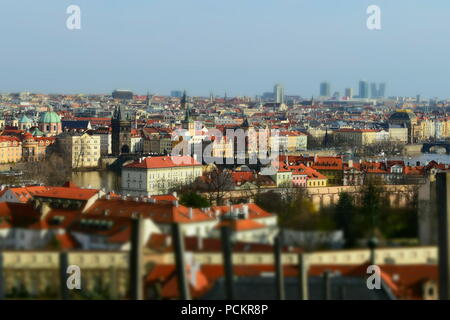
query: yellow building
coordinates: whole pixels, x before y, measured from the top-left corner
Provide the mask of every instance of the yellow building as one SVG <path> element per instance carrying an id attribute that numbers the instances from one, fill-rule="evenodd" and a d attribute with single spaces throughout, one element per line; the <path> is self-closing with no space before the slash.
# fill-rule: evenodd
<path id="1" fill-rule="evenodd" d="M 412 143 L 420 137 L 422 133 L 415 131 L 417 130 L 421 131 L 420 126 L 417 126 L 418 122 L 417 116 L 411 110 L 407 109 L 402 109 L 395 112 L 389 117 L 388 122 L 391 125 L 402 125 L 408 128 L 408 143 Z"/>
<path id="2" fill-rule="evenodd" d="M 30 133 L 26 132 L 22 137 L 22 157 L 23 161 L 37 161 L 45 159 L 46 153 L 47 148 L 54 143 L 56 138 L 54 137 L 35 137 Z"/>
<path id="3" fill-rule="evenodd" d="M 134 162 L 124 166 L 122 169 L 122 189 L 124 193 L 133 196 L 146 196 L 164 194 L 168 193 L 173 188 L 182 185 L 189 185 L 202 175 L 202 165 L 190 156 L 162 156 L 160 157 L 151 157 L 141 158 Z"/>
<path id="4" fill-rule="evenodd" d="M 406 143 L 408 142 L 408 128 L 404 126 L 396 125 L 390 125 L 388 130 L 389 134 L 389 140 L 393 142 Z"/>
<path id="5" fill-rule="evenodd" d="M 228 137 L 224 136 L 222 137 L 217 137 L 212 143 L 212 153 L 213 157 L 218 159 L 229 158 L 233 158 L 234 145 L 232 140 L 226 138 Z"/>
<path id="6" fill-rule="evenodd" d="M 15 163 L 21 161 L 22 157 L 22 145 L 20 139 L 16 137 L 10 136 L 0 136 L 0 163 Z"/>
<path id="7" fill-rule="evenodd" d="M 290 152 L 303 151 L 307 150 L 307 135 L 301 132 L 284 132 L 281 134 L 285 134 L 287 138 L 287 150 Z"/>
<path id="8" fill-rule="evenodd" d="M 171 153 L 173 148 L 176 144 L 174 140 L 173 142 L 170 136 L 155 135 L 153 136 L 144 137 L 143 148 L 143 152 L 146 153 L 169 154 Z"/>
<path id="9" fill-rule="evenodd" d="M 336 137 L 341 140 L 352 144 L 353 145 L 358 147 L 365 146 L 373 144 L 377 142 L 377 130 L 365 129 L 340 129 L 335 132 Z"/>
<path id="10" fill-rule="evenodd" d="M 62 134 L 57 137 L 65 152 L 68 158 L 72 165 L 72 168 L 93 168 L 98 167 L 101 154 L 101 145 L 100 143 L 101 137 L 97 135 L 90 135 L 86 133 L 77 133 L 67 132 Z"/>

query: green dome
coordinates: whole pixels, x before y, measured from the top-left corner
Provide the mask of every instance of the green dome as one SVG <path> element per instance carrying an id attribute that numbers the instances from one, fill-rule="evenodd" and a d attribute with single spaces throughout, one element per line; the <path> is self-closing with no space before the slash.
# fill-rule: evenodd
<path id="1" fill-rule="evenodd" d="M 26 115 L 23 115 L 19 121 L 19 123 L 32 123 L 32 119 L 31 121 Z"/>
<path id="2" fill-rule="evenodd" d="M 44 133 L 41 131 L 36 127 L 35 127 L 31 129 L 30 132 L 33 136 L 38 137 L 44 136 Z"/>
<path id="3" fill-rule="evenodd" d="M 41 123 L 60 123 L 61 121 L 61 119 L 59 115 L 55 112 L 51 111 L 44 112 L 46 113 L 41 114 L 39 121 Z"/>

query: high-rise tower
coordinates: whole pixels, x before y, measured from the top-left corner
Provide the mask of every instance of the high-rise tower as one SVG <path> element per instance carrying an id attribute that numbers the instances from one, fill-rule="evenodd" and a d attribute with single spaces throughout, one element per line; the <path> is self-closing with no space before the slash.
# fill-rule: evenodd
<path id="1" fill-rule="evenodd" d="M 277 83 L 274 87 L 274 96 L 275 102 L 280 104 L 284 104 L 284 89 L 282 85 L 278 84 Z"/>
<path id="2" fill-rule="evenodd" d="M 331 92 L 331 90 L 330 83 L 326 82 L 322 82 L 320 85 L 320 96 L 323 97 L 329 97 Z"/>
<path id="3" fill-rule="evenodd" d="M 369 82 L 361 80 L 359 83 L 359 98 L 365 98 L 365 99 L 369 98 L 370 93 Z"/>

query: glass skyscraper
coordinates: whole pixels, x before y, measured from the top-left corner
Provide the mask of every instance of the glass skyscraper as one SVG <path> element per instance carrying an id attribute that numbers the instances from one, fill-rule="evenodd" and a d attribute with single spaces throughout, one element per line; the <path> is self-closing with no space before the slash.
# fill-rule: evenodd
<path id="1" fill-rule="evenodd" d="M 369 98 L 370 92 L 369 86 L 369 82 L 362 80 L 359 83 L 359 98 Z"/>
<path id="2" fill-rule="evenodd" d="M 325 97 L 329 97 L 330 95 L 331 90 L 330 83 L 326 82 L 322 82 L 320 85 L 320 96 Z"/>
<path id="3" fill-rule="evenodd" d="M 278 84 L 277 83 L 274 87 L 274 98 L 276 103 L 284 104 L 284 89 L 282 85 Z"/>

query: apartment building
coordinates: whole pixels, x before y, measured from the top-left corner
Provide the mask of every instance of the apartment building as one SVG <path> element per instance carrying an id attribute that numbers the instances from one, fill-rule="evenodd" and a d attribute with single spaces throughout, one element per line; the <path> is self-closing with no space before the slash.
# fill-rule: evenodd
<path id="1" fill-rule="evenodd" d="M 189 156 L 161 156 L 157 157 L 151 157 L 141 158 L 134 162 L 124 166 L 122 169 L 122 189 L 124 193 L 137 196 L 141 195 L 148 196 L 158 194 L 164 194 L 170 191 L 170 189 L 178 185 L 189 184 L 193 182 L 202 175 L 202 165 L 193 158 Z"/>
<path id="2" fill-rule="evenodd" d="M 66 132 L 58 136 L 58 138 L 73 168 L 94 168 L 99 166 L 99 162 L 101 155 L 101 137 L 98 135 L 92 135 L 85 133 Z"/>
<path id="3" fill-rule="evenodd" d="M 22 144 L 19 138 L 12 136 L 0 136 L 0 163 L 15 163 L 21 161 L 22 157 Z"/>

